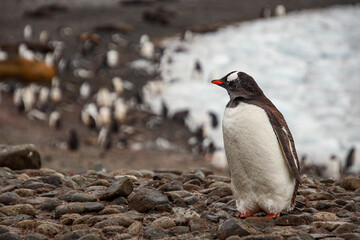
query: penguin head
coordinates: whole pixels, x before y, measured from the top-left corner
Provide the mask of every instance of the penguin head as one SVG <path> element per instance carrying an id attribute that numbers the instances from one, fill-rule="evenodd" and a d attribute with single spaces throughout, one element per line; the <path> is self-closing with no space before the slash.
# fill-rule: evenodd
<path id="1" fill-rule="evenodd" d="M 226 75 L 222 78 L 217 80 L 213 80 L 210 82 L 226 89 L 230 97 L 240 97 L 244 98 L 249 99 L 255 96 L 263 95 L 263 92 L 252 77 L 244 72 L 232 71 Z"/>

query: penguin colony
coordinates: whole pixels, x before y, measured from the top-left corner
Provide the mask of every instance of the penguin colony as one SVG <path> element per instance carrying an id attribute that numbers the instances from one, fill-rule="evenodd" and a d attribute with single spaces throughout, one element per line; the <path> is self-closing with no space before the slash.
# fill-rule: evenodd
<path id="1" fill-rule="evenodd" d="M 48 126 L 52 129 L 69 128 L 63 121 L 64 111 L 70 111 L 66 108 L 72 108 L 64 100 L 69 91 L 77 95 L 76 103 L 82 106 L 79 117 L 81 124 L 97 135 L 96 143 L 104 149 L 109 149 L 113 144 L 120 148 L 128 146 L 127 137 L 135 131 L 127 126 L 129 113 L 134 109 L 142 111 L 150 111 L 147 107 L 142 104 L 142 93 L 135 95 L 129 99 L 125 99 L 123 95 L 133 89 L 133 83 L 124 80 L 112 71 L 117 69 L 120 57 L 116 47 L 125 44 L 123 38 L 117 34 L 113 34 L 108 45 L 108 51 L 104 52 L 103 57 L 98 67 L 93 68 L 85 59 L 89 55 L 94 54 L 100 42 L 100 36 L 95 33 L 82 33 L 79 38 L 80 52 L 75 52 L 70 59 L 66 59 L 63 55 L 65 43 L 57 40 L 53 40 L 48 32 L 44 30 L 37 33 L 31 25 L 25 25 L 23 33 L 24 40 L 18 46 L 18 51 L 14 54 L 5 49 L 0 51 L 0 58 L 4 61 L 15 56 L 32 61 L 42 62 L 57 69 L 57 74 L 62 75 L 70 74 L 82 82 L 78 86 L 64 82 L 57 76 L 53 77 L 50 85 L 35 83 L 25 84 L 17 82 L 1 83 L 0 90 L 13 95 L 13 103 L 20 113 L 26 114 L 28 118 L 48 122 Z M 149 61 L 156 61 L 156 49 L 149 36 L 145 34 L 139 38 L 138 50 L 140 57 Z M 196 133 L 189 141 L 194 152 L 204 152 L 203 144 L 207 130 L 202 128 L 196 129 Z M 79 139 L 76 128 L 70 128 L 67 132 L 67 149 L 76 150 L 79 146 Z M 107 76 L 111 83 L 111 87 L 102 87 L 94 90 L 90 79 L 98 74 Z M 184 124 L 187 116 L 175 113 L 175 117 L 166 114 L 162 116 Z M 164 149 L 177 149 L 164 139 L 155 142 L 158 147 Z M 160 94 L 162 90 L 160 83 L 151 85 L 144 90 Z M 59 35 L 68 36 L 72 35 L 72 29 L 68 27 L 59 29 Z M 161 122 L 155 118 L 146 123 L 147 128 L 153 128 Z M 199 62 L 194 70 L 197 76 L 201 76 L 201 67 Z M 208 122 L 217 117 L 213 114 L 209 118 Z M 50 50 L 43 52 L 40 48 L 49 48 Z M 209 149 L 212 147 L 210 142 L 206 143 Z M 113 140 L 116 133 L 117 141 Z M 35 43 L 39 48 L 33 48 Z"/>

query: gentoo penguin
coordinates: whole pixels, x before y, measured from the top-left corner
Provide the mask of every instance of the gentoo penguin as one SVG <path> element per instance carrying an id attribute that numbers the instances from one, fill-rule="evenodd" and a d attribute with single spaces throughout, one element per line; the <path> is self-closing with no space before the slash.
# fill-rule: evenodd
<path id="1" fill-rule="evenodd" d="M 264 94 L 253 78 L 245 73 L 234 71 L 218 80 L 213 80 L 212 83 L 225 88 L 230 96 L 230 100 L 226 106 L 223 121 L 223 133 L 225 150 L 231 177 L 231 184 L 236 203 L 237 209 L 240 213 L 239 217 L 247 217 L 264 210 L 270 218 L 279 217 L 281 211 L 288 211 L 293 208 L 298 187 L 300 183 L 300 167 L 293 138 L 282 114 Z"/>

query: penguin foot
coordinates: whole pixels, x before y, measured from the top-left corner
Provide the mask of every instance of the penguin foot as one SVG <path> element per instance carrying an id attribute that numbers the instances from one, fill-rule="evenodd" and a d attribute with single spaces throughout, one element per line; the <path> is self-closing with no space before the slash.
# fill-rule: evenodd
<path id="1" fill-rule="evenodd" d="M 278 214 L 269 214 L 265 217 L 274 218 L 281 216 L 280 215 L 280 213 L 276 213 Z"/>
<path id="2" fill-rule="evenodd" d="M 252 217 L 252 215 L 242 214 L 239 213 L 235 214 L 235 217 L 239 218 L 243 218 Z"/>

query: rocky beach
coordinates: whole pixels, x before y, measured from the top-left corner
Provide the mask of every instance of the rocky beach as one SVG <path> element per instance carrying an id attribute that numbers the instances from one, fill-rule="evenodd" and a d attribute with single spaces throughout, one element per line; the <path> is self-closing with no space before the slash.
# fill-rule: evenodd
<path id="1" fill-rule="evenodd" d="M 184 170 L 120 170 L 109 172 L 91 170 L 74 175 L 49 169 L 13 171 L 7 168 L 0 168 L 0 239 L 59 239 L 63 240 L 74 239 L 215 239 L 248 239 L 258 240 L 271 239 L 275 240 L 288 239 L 294 240 L 307 239 L 347 240 L 352 239 L 360 239 L 360 179 L 353 177 L 344 178 L 339 182 L 329 179 L 320 179 L 304 176 L 296 200 L 296 208 L 290 213 L 282 213 L 280 217 L 272 219 L 260 214 L 244 219 L 235 218 L 236 211 L 228 177 L 215 174 L 211 171 L 203 168 Z"/>
<path id="2" fill-rule="evenodd" d="M 238 217 L 227 168 L 213 162 L 225 159 L 211 141 L 204 126 L 192 129 L 186 125 L 190 110 L 171 112 L 162 101 L 160 114 L 152 110 L 143 99 L 146 91 L 157 94 L 163 90 L 160 62 L 165 51 L 163 41 L 173 37 L 185 42 L 193 33 L 202 34 L 216 31 L 220 28 L 244 21 L 275 16 L 274 10 L 280 5 L 285 8 L 282 13 L 308 9 L 315 9 L 338 5 L 358 4 L 360 0 L 306 0 L 302 1 L 284 0 L 225 1 L 207 0 L 107 0 L 103 1 L 39 0 L 2 0 L 0 4 L 0 240 L 75 239 L 89 240 L 106 239 L 233 239 L 275 240 L 322 239 L 327 240 L 360 239 L 360 178 L 352 172 L 344 174 L 355 162 L 356 147 L 352 147 L 341 168 L 337 156 L 333 156 L 333 178 L 327 178 L 327 167 L 315 165 L 306 156 L 302 156 L 302 182 L 297 193 L 295 209 L 291 212 L 282 212 L 279 218 L 271 219 L 261 213 L 244 219 Z M 207 121 L 215 128 L 220 126 L 219 117 L 209 112 Z M 173 52 L 180 53 L 187 50 L 179 46 Z M 194 69 L 202 69 L 196 65 Z"/>

